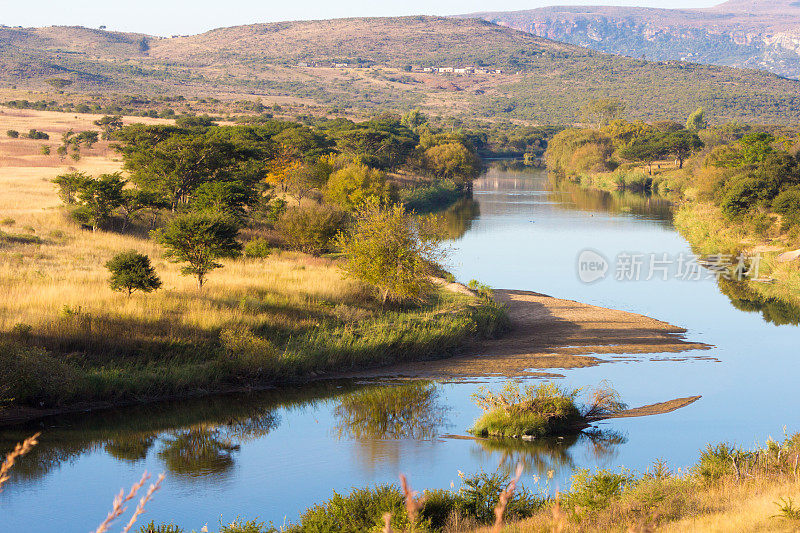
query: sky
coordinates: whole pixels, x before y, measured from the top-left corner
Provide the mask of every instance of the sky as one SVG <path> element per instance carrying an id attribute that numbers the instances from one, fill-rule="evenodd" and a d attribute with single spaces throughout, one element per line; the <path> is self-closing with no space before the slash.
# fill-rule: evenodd
<path id="1" fill-rule="evenodd" d="M 165 36 L 180 34 L 194 34 L 220 27 L 266 22 L 370 16 L 431 15 L 446 15 L 470 13 L 480 11 L 500 11 L 528 9 L 550 5 L 584 4 L 628 5 L 675 8 L 686 7 L 709 7 L 723 0 L 635 0 L 631 1 L 623 0 L 424 0 L 221 0 L 42 0 L 36 1 L 0 0 L 0 23 L 9 26 L 22 26 L 79 25 L 89 27 L 107 26 L 109 30 L 137 32 Z"/>

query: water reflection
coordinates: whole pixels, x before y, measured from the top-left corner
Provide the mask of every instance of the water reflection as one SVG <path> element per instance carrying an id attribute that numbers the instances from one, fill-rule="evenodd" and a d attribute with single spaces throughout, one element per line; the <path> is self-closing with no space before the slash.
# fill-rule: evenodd
<path id="1" fill-rule="evenodd" d="M 402 439 L 429 440 L 435 438 L 446 423 L 447 408 L 439 402 L 439 391 L 433 383 L 413 381 L 400 384 L 384 386 L 375 386 L 356 391 L 342 398 L 333 412 L 337 421 L 333 429 L 340 439 L 344 437 L 362 440 L 374 440 Z"/>
<path id="2" fill-rule="evenodd" d="M 460 238 L 473 227 L 473 223 L 480 215 L 479 203 L 471 198 L 463 198 L 452 205 L 446 210 L 440 213 L 443 218 L 445 226 L 446 236 L 451 239 L 455 240 Z"/>
<path id="3" fill-rule="evenodd" d="M 118 460 L 129 463 L 143 462 L 154 449 L 167 471 L 186 479 L 223 473 L 231 469 L 235 461 L 235 453 L 243 443 L 264 437 L 278 427 L 280 420 L 275 411 L 280 408 L 303 408 L 346 393 L 355 388 L 354 384 L 331 382 L 297 389 L 205 398 L 181 402 L 171 402 L 98 412 L 85 416 L 69 416 L 46 419 L 37 424 L 4 430 L 0 435 L 0 448 L 8 450 L 35 430 L 43 433 L 39 444 L 15 466 L 11 473 L 15 481 L 31 481 L 43 477 L 63 464 L 99 449 Z"/>
<path id="4" fill-rule="evenodd" d="M 483 460 L 487 454 L 498 461 L 500 468 L 511 475 L 518 464 L 522 464 L 526 473 L 543 475 L 550 471 L 558 474 L 565 470 L 570 471 L 575 468 L 576 462 L 573 453 L 575 449 L 587 450 L 597 464 L 610 463 L 616 458 L 619 446 L 628 441 L 625 436 L 615 431 L 607 430 L 592 429 L 560 438 L 549 438 L 526 441 L 518 439 L 476 439 L 476 452 Z"/>
<path id="5" fill-rule="evenodd" d="M 554 202 L 559 202 L 563 208 L 614 214 L 629 214 L 653 220 L 658 220 L 671 224 L 673 219 L 672 204 L 667 199 L 647 193 L 638 193 L 627 191 L 620 191 L 610 192 L 584 188 L 567 180 L 559 180 L 551 175 L 549 180 L 552 190 L 549 199 Z"/>
<path id="6" fill-rule="evenodd" d="M 718 284 L 720 289 L 729 299 L 732 305 L 737 309 L 747 312 L 760 313 L 765 321 L 777 325 L 800 325 L 800 309 L 788 303 L 762 296 L 749 287 L 747 282 L 736 281 L 720 278 Z"/>

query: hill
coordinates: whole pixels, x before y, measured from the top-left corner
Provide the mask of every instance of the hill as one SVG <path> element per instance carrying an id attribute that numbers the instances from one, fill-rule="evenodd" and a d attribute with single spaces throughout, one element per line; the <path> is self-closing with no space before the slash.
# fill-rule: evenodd
<path id="1" fill-rule="evenodd" d="M 476 17 L 541 36 L 604 52 L 654 60 L 686 60 L 700 63 L 769 70 L 777 74 L 794 78 L 800 78 L 800 3 L 793 0 L 732 0 L 715 7 L 704 9 L 663 9 L 628 7 L 585 6 L 552 7 L 510 12 L 489 12 L 464 15 L 469 18 Z"/>
<path id="2" fill-rule="evenodd" d="M 762 72 L 680 62 L 652 62 L 603 54 L 477 19 L 405 17 L 275 23 L 223 28 L 192 36 L 161 38 L 71 27 L 31 28 L 0 28 L 0 83 L 20 89 L 48 90 L 47 80 L 55 76 L 73 81 L 67 92 L 131 93 L 149 95 L 205 95 L 228 99 L 257 98 L 266 103 L 281 102 L 369 112 L 380 109 L 406 110 L 417 106 L 431 113 L 454 116 L 514 119 L 546 123 L 577 121 L 577 110 L 591 98 L 616 97 L 627 102 L 629 119 L 683 118 L 699 106 L 705 106 L 712 120 L 785 123 L 800 123 L 800 83 Z"/>

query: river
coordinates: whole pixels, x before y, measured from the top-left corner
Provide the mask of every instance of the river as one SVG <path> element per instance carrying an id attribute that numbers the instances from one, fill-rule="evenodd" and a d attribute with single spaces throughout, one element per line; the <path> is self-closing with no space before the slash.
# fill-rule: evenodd
<path id="1" fill-rule="evenodd" d="M 106 516 L 115 492 L 139 479 L 144 470 L 168 475 L 143 519 L 176 523 L 188 529 L 212 529 L 239 516 L 281 523 L 294 520 L 308 506 L 355 487 L 392 482 L 404 471 L 415 489 L 459 487 L 458 473 L 511 468 L 519 460 L 527 466 L 523 484 L 534 485 L 534 475 L 554 474 L 549 489 L 566 488 L 575 468 L 627 468 L 642 472 L 658 457 L 674 469 L 692 464 L 708 442 L 732 441 L 747 446 L 800 429 L 796 405 L 800 402 L 797 366 L 799 333 L 796 314 L 787 309 L 740 310 L 713 279 L 683 280 L 670 271 L 665 281 L 660 270 L 650 278 L 646 265 L 639 280 L 616 280 L 620 254 L 675 258 L 692 254 L 688 243 L 672 228 L 669 205 L 656 199 L 553 187 L 543 171 L 509 171 L 495 168 L 476 182 L 473 201 L 462 202 L 447 213 L 453 237 L 450 269 L 461 282 L 475 279 L 494 287 L 536 291 L 567 299 L 639 313 L 687 328 L 687 339 L 715 346 L 710 350 L 672 354 L 602 356 L 610 362 L 594 367 L 561 371 L 564 385 L 584 388 L 608 379 L 631 407 L 700 394 L 702 399 L 679 411 L 652 417 L 606 421 L 595 436 L 504 448 L 461 438 L 480 412 L 470 398 L 479 386 L 500 382 L 492 377 L 445 383 L 324 383 L 296 390 L 200 399 L 47 420 L 34 426 L 0 431 L 0 443 L 5 449 L 34 430 L 44 431 L 41 445 L 18 465 L 0 498 L 0 532 L 90 531 Z M 578 255 L 589 248 L 610 260 L 606 279 L 586 284 L 577 276 Z"/>

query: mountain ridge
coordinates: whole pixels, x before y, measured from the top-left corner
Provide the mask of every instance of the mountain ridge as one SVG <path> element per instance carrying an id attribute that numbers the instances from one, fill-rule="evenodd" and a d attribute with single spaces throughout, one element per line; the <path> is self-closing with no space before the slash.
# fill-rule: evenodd
<path id="1" fill-rule="evenodd" d="M 702 105 L 714 119 L 754 122 L 800 123 L 800 83 L 763 72 L 672 61 L 654 62 L 615 56 L 559 42 L 483 20 L 420 16 L 416 17 L 361 18 L 257 24 L 216 29 L 193 36 L 165 38 L 76 27 L 0 28 L 0 83 L 25 89 L 48 90 L 47 78 L 60 77 L 73 81 L 67 92 L 107 92 L 150 95 L 173 94 L 257 98 L 269 103 L 287 101 L 367 113 L 382 109 L 401 111 L 416 107 L 435 114 L 548 123 L 570 123 L 579 120 L 579 110 L 589 99 L 611 97 L 626 102 L 629 118 L 681 120 Z"/>
<path id="2" fill-rule="evenodd" d="M 786 77 L 800 78 L 800 2 L 792 0 L 731 0 L 710 8 L 687 8 L 673 9 L 609 6 L 557 6 L 506 12 L 482 12 L 460 15 L 459 18 L 478 18 L 547 38 L 593 49 L 602 52 L 655 60 L 685 60 L 708 64 L 767 70 Z"/>

